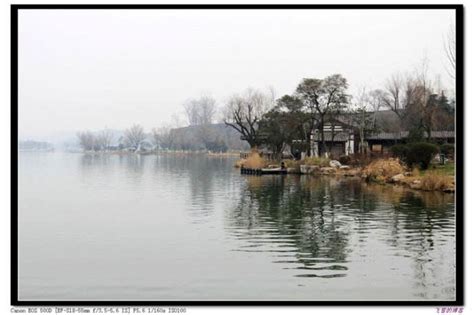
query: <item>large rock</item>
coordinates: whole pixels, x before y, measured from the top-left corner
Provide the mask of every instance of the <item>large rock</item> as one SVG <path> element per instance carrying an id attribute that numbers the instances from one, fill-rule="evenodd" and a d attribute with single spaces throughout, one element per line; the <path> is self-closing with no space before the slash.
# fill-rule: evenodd
<path id="1" fill-rule="evenodd" d="M 336 172 L 336 168 L 332 167 L 323 167 L 319 169 L 322 174 L 331 174 Z"/>
<path id="2" fill-rule="evenodd" d="M 315 165 L 300 165 L 300 170 L 302 174 L 311 174 L 315 172 L 319 167 Z"/>
<path id="3" fill-rule="evenodd" d="M 292 174 L 299 174 L 301 173 L 299 168 L 289 168 L 291 167 L 287 168 L 287 173 Z"/>
<path id="4" fill-rule="evenodd" d="M 344 174 L 344 176 L 349 176 L 351 177 L 356 176 L 360 176 L 361 174 L 361 173 L 360 169 L 353 169 L 346 171 Z"/>
<path id="5" fill-rule="evenodd" d="M 394 176 L 393 175 L 390 179 L 390 182 L 394 183 L 398 183 L 404 179 L 405 177 L 405 175 L 403 174 L 398 174 Z"/>
<path id="6" fill-rule="evenodd" d="M 419 180 L 415 180 L 409 184 L 409 187 L 413 189 L 421 189 L 421 181 Z"/>
<path id="7" fill-rule="evenodd" d="M 335 160 L 331 160 L 329 163 L 330 166 L 334 168 L 340 168 L 342 165 L 339 161 Z"/>

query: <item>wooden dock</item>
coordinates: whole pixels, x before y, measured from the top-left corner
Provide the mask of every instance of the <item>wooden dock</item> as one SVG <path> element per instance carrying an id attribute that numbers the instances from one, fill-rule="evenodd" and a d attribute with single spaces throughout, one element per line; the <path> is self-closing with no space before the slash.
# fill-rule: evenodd
<path id="1" fill-rule="evenodd" d="M 268 169 L 270 168 L 265 169 L 265 168 L 256 169 L 250 168 L 245 168 L 243 167 L 239 170 L 241 170 L 241 174 L 252 175 L 279 175 L 286 175 L 288 172 L 286 168 L 274 168 Z"/>

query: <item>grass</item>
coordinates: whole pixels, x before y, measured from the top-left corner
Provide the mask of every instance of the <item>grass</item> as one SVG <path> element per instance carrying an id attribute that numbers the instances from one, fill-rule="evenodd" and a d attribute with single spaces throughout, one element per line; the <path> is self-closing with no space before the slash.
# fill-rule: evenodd
<path id="1" fill-rule="evenodd" d="M 449 162 L 444 165 L 432 165 L 426 170 L 421 170 L 420 173 L 421 176 L 426 176 L 424 175 L 432 173 L 434 172 L 440 175 L 453 176 L 455 175 L 455 163 L 453 162 Z"/>
<path id="2" fill-rule="evenodd" d="M 446 175 L 434 172 L 428 172 L 423 176 L 421 177 L 420 182 L 420 188 L 423 190 L 433 191 L 434 190 L 444 190 L 452 187 L 453 185 L 453 180 L 451 176 Z"/>
<path id="3" fill-rule="evenodd" d="M 314 165 L 318 166 L 325 167 L 329 166 L 330 159 L 321 157 L 306 157 L 303 162 L 302 165 Z"/>
<path id="4" fill-rule="evenodd" d="M 452 188 L 456 185 L 454 184 L 455 168 L 455 163 L 449 162 L 444 165 L 432 165 L 426 170 L 420 170 L 418 175 L 420 182 L 420 188 L 423 190 L 430 190 L 428 191 L 437 190 L 443 190 Z"/>

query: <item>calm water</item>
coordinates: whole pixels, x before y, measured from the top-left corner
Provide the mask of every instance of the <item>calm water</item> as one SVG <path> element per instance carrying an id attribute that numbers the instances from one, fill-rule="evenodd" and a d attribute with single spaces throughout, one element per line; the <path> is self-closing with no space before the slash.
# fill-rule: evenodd
<path id="1" fill-rule="evenodd" d="M 21 153 L 19 159 L 19 298 L 26 300 L 379 300 L 449 300 L 455 297 L 455 253 L 454 198 L 451 194 L 414 192 L 399 188 L 362 184 L 355 179 L 314 178 L 301 176 L 244 176 L 232 167 L 234 159 L 197 156 L 96 156 L 68 153 Z"/>

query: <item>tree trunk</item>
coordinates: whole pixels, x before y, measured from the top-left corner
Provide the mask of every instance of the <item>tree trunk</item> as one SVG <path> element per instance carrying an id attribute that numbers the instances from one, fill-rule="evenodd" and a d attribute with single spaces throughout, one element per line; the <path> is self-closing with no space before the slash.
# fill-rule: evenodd
<path id="1" fill-rule="evenodd" d="M 324 134 L 324 119 L 322 115 L 321 119 L 321 123 L 319 128 L 321 140 L 322 145 L 319 151 L 320 151 L 320 153 L 319 155 L 321 156 L 327 152 L 327 149 Z"/>

